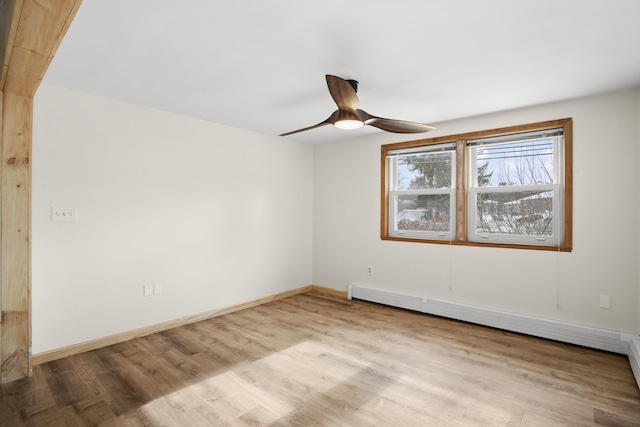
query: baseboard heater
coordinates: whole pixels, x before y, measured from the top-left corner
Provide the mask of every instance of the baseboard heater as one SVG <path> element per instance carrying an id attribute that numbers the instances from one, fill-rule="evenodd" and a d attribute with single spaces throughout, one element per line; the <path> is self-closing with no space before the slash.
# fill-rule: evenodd
<path id="1" fill-rule="evenodd" d="M 348 297 L 426 313 L 501 329 L 564 342 L 626 355 L 630 355 L 630 341 L 635 340 L 640 340 L 640 336 L 616 331 L 601 329 L 496 310 L 446 301 L 379 290 L 356 284 L 350 284 L 348 290 Z M 640 369 L 638 365 L 634 371 L 637 379 Z M 640 363 L 640 354 L 636 354 L 636 361 Z"/>
<path id="2" fill-rule="evenodd" d="M 633 373 L 639 386 L 640 386 L 640 339 L 633 339 L 630 343 L 628 356 Z"/>

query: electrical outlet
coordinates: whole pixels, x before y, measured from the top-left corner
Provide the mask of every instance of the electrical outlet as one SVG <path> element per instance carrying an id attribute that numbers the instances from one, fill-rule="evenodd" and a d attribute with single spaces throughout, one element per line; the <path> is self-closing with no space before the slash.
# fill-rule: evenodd
<path id="1" fill-rule="evenodd" d="M 606 309 L 610 309 L 610 295 L 600 295 L 600 308 Z"/>
<path id="2" fill-rule="evenodd" d="M 367 274 L 369 275 L 373 275 L 373 267 L 370 265 L 368 265 L 367 268 Z"/>
<path id="3" fill-rule="evenodd" d="M 161 294 L 162 290 L 162 283 L 158 282 L 154 282 L 156 283 L 153 283 L 153 295 L 157 295 Z"/>
<path id="4" fill-rule="evenodd" d="M 148 297 L 153 295 L 153 291 L 154 289 L 152 284 L 144 284 L 143 287 L 143 295 L 144 297 Z"/>
<path id="5" fill-rule="evenodd" d="M 51 207 L 51 222 L 77 222 L 77 208 L 73 207 L 69 208 L 70 207 Z"/>

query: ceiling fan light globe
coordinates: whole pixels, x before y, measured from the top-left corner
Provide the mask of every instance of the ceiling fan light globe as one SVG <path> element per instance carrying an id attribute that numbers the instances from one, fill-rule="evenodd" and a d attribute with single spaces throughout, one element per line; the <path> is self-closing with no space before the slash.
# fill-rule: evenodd
<path id="1" fill-rule="evenodd" d="M 340 120 L 338 121 L 334 124 L 337 128 L 345 130 L 351 130 L 359 128 L 363 126 L 364 124 L 362 121 L 353 119 L 343 119 L 345 120 Z"/>

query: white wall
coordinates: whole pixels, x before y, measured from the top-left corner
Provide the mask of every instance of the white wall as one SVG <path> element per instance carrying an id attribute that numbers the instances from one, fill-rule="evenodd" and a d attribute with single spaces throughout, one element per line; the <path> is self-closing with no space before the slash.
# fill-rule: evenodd
<path id="1" fill-rule="evenodd" d="M 42 84 L 35 99 L 33 150 L 33 284 L 32 288 L 33 350 L 34 354 L 118 333 L 240 303 L 311 284 L 312 146 L 253 133 Z M 78 207 L 78 222 L 50 222 L 50 207 Z M 161 281 L 163 289 L 159 296 L 143 297 L 142 284 Z"/>
<path id="2" fill-rule="evenodd" d="M 638 90 L 636 99 L 637 119 L 636 118 L 638 138 L 640 139 L 640 90 Z M 638 323 L 637 330 L 640 330 L 640 291 L 638 297 L 638 302 L 637 317 Z M 637 263 L 639 281 L 640 283 L 640 258 L 638 258 Z M 637 168 L 640 172 L 640 149 L 638 152 L 638 163 Z M 639 196 L 638 207 L 637 207 L 639 213 L 640 211 L 640 198 Z M 638 242 L 640 242 L 640 226 L 638 232 Z M 636 187 L 636 191 L 640 194 L 640 182 L 637 189 Z M 638 382 L 640 383 L 640 378 Z M 637 344 L 640 346 L 640 343 Z"/>
<path id="3" fill-rule="evenodd" d="M 638 95 L 640 91 L 635 90 L 527 108 L 437 124 L 438 129 L 422 137 L 432 137 L 572 117 L 574 121 L 574 186 L 573 249 L 571 253 L 457 246 L 388 241 L 380 240 L 380 145 L 418 138 L 381 133 L 355 140 L 314 146 L 314 191 L 313 280 L 315 284 L 346 290 L 351 281 L 376 288 L 447 300 L 604 328 L 636 333 L 640 332 L 639 305 L 639 186 L 638 165 L 640 141 Z M 599 294 L 611 295 L 611 310 L 599 308 Z M 374 275 L 366 275 L 366 265 L 373 265 Z"/>
<path id="4" fill-rule="evenodd" d="M 380 145 L 414 138 L 380 132 L 360 139 L 312 146 L 222 126 L 42 84 L 35 100 L 33 167 L 33 350 L 34 354 L 247 301 L 312 283 L 345 290 L 351 281 L 379 288 L 636 333 L 640 332 L 640 264 L 639 235 L 640 91 L 629 91 L 441 123 L 429 137 L 570 117 L 574 118 L 574 251 L 569 253 L 465 247 L 381 241 L 379 235 L 380 201 Z M 70 223 L 50 222 L 50 207 L 78 207 L 79 221 Z M 163 283 L 162 295 L 143 298 L 142 285 L 153 282 Z M 611 294 L 611 310 L 599 309 L 599 294 Z M 374 266 L 374 275 L 366 275 L 366 265 Z"/>

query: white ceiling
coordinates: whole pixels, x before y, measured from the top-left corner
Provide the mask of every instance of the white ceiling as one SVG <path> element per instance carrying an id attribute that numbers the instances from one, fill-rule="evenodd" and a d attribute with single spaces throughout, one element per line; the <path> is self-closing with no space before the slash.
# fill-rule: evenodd
<path id="1" fill-rule="evenodd" d="M 324 74 L 359 80 L 360 107 L 373 115 L 429 123 L 622 89 L 640 87 L 640 0 L 328 0 L 311 2 L 290 0 L 245 0 L 223 1 L 199 0 L 84 0 L 43 81 L 52 84 L 271 135 L 316 124 L 326 119 L 336 108 L 327 90 Z M 382 131 L 369 126 L 349 132 L 329 126 L 286 137 L 295 140 L 313 143 L 339 140 Z"/>

